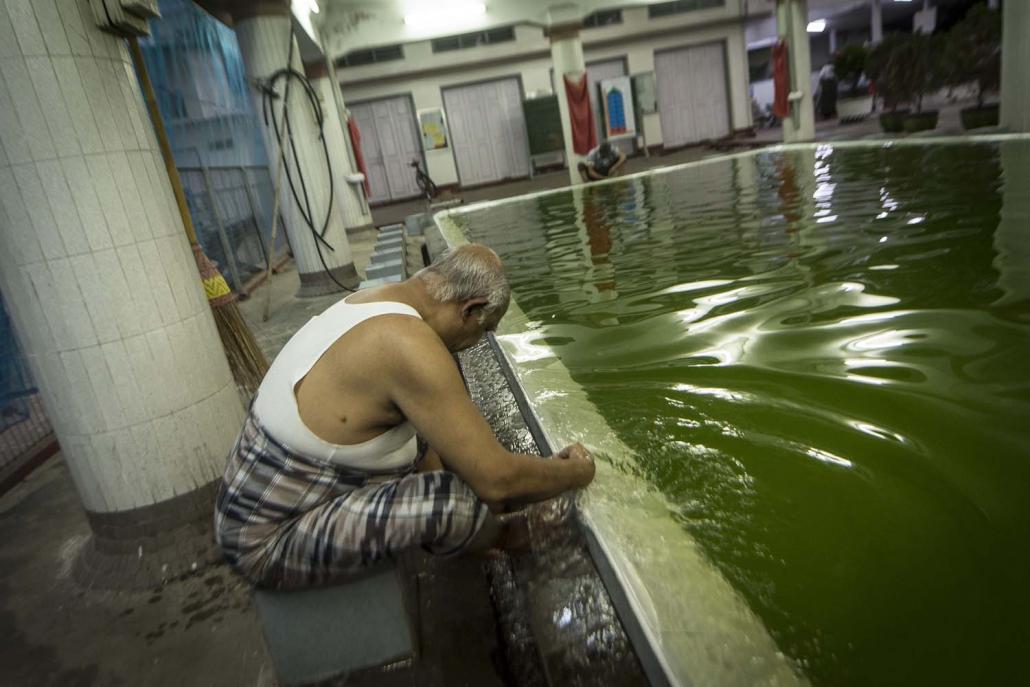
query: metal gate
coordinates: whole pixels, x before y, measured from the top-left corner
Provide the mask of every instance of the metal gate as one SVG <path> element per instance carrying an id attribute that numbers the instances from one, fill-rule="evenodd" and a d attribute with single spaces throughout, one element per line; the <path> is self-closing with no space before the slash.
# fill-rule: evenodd
<path id="1" fill-rule="evenodd" d="M 51 425 L 46 415 L 25 357 L 18 343 L 2 297 L 0 297 L 0 494 L 54 441 Z"/>
<path id="2" fill-rule="evenodd" d="M 206 255 L 219 265 L 220 269 L 235 291 L 242 295 L 248 295 L 253 279 L 264 273 L 271 261 L 273 267 L 284 259 L 288 248 L 284 226 L 280 224 L 275 246 L 270 246 L 270 217 L 273 203 L 273 190 L 268 169 L 264 167 L 178 167 L 190 212 L 201 245 Z"/>

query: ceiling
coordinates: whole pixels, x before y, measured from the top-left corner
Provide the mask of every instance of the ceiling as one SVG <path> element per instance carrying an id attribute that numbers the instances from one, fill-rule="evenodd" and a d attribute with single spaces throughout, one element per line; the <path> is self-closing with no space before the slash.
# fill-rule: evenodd
<path id="1" fill-rule="evenodd" d="M 602 9 L 628 8 L 653 4 L 655 0 L 478 0 L 486 9 L 478 14 L 467 10 L 474 0 L 292 0 L 294 13 L 300 23 L 310 22 L 311 31 L 330 57 L 334 58 L 359 48 L 422 40 L 489 28 L 523 23 L 551 26 L 580 21 L 583 17 Z M 869 26 L 870 0 L 809 0 L 809 19 L 827 19 L 830 27 L 844 30 Z M 903 21 L 922 8 L 923 1 L 881 0 L 884 24 Z M 775 0 L 726 0 L 727 9 L 734 14 L 747 12 L 751 16 L 768 15 L 774 7 Z M 421 19 L 408 23 L 404 16 L 419 12 Z M 934 5 L 948 4 L 964 0 L 932 0 Z M 309 13 L 312 6 L 318 6 L 318 13 Z"/>
<path id="2" fill-rule="evenodd" d="M 599 10 L 636 7 L 654 4 L 654 0 L 479 0 L 479 5 L 485 5 L 485 12 L 477 14 L 467 10 L 471 0 L 318 0 L 320 12 L 311 16 L 330 56 L 335 57 L 358 48 L 428 39 L 512 24 L 533 24 L 543 26 L 554 26 L 581 21 L 586 16 Z M 726 5 L 735 14 L 747 5 L 752 12 L 769 12 L 773 6 L 773 0 L 726 0 Z M 421 21 L 405 22 L 405 16 L 413 13 L 422 15 Z M 307 3 L 311 0 L 301 0 L 294 5 Z"/>

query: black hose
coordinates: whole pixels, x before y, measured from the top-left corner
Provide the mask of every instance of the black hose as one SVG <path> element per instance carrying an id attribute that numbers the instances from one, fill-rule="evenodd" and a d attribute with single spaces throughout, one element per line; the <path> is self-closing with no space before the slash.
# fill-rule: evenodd
<path id="1" fill-rule="evenodd" d="M 332 273 L 326 262 L 323 252 L 323 246 L 332 252 L 336 249 L 325 239 L 332 213 L 335 189 L 330 156 L 324 133 L 324 113 L 316 93 L 310 82 L 303 74 L 289 66 L 272 73 L 264 84 L 262 105 L 264 124 L 272 126 L 277 141 L 282 141 L 282 132 L 285 131 L 296 169 L 297 182 L 301 188 L 299 193 L 291 171 L 285 146 L 280 145 L 280 152 L 291 194 L 305 223 L 311 231 L 319 258 L 325 272 L 336 285 L 347 291 L 355 291 L 340 282 Z M 302 171 L 293 134 L 288 103 L 283 109 L 282 121 L 276 118 L 273 105 L 273 99 L 279 97 L 275 90 L 276 83 L 286 80 L 283 98 L 288 98 L 290 81 L 295 80 L 302 86 L 315 117 L 323 150 L 329 182 L 329 200 L 320 230 L 316 224 L 307 184 Z M 292 60 L 293 45 L 291 40 L 290 60 Z"/>

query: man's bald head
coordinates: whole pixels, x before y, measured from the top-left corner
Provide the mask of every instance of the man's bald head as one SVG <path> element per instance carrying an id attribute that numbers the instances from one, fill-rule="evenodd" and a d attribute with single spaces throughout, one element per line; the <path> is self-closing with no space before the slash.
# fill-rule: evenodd
<path id="1" fill-rule="evenodd" d="M 467 244 L 454 249 L 448 249 L 430 266 L 418 272 L 415 276 L 424 282 L 431 297 L 441 302 L 462 302 L 483 298 L 487 301 L 480 314 L 480 323 L 499 320 L 507 310 L 510 298 L 510 289 L 501 260 L 493 250 L 481 244 Z"/>

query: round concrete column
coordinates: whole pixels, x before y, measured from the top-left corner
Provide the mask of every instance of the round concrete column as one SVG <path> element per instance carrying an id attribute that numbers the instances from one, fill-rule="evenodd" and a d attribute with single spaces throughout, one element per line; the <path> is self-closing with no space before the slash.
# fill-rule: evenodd
<path id="1" fill-rule="evenodd" d="M 293 140 L 284 137 L 283 144 L 298 197 L 303 201 L 305 192 L 301 187 L 299 173 L 303 176 L 312 219 L 320 233 L 331 201 L 331 212 L 324 238 L 331 248 L 317 240 L 303 217 L 284 172 L 280 194 L 280 206 L 301 283 L 298 296 L 317 296 L 342 290 L 337 282 L 354 289 L 359 281 L 354 266 L 341 212 L 341 198 L 347 192 L 337 187 L 331 196 L 323 149 L 316 120 L 303 86 L 295 80 L 290 87 L 288 108 Z M 303 74 L 299 48 L 291 31 L 291 18 L 286 3 L 254 4 L 263 14 L 234 18 L 234 25 L 248 79 L 262 81 L 287 66 L 291 42 L 293 46 L 292 68 Z M 279 158 L 279 144 L 273 126 L 262 127 L 270 164 L 270 172 L 274 182 Z M 263 118 L 263 94 L 255 88 L 252 92 L 256 112 Z M 275 99 L 272 104 L 277 118 L 282 107 L 282 99 Z M 282 94 L 286 83 L 280 80 L 276 89 Z"/>
<path id="2" fill-rule="evenodd" d="M 304 64 L 305 73 L 320 97 L 325 119 L 323 126 L 323 131 L 330 154 L 337 193 L 337 199 L 341 206 L 341 211 L 345 228 L 351 230 L 366 228 L 372 226 L 372 219 L 362 186 L 349 183 L 347 177 L 357 171 L 354 166 L 352 149 L 349 136 L 344 130 L 345 122 L 340 109 L 343 97 L 334 91 L 339 91 L 329 72 L 329 68 L 325 61 Z"/>
<path id="3" fill-rule="evenodd" d="M 550 28 L 549 33 L 555 80 L 565 146 L 565 153 L 571 184 L 582 183 L 577 164 L 585 157 L 574 152 L 572 129 L 564 80 L 565 74 L 577 78 L 585 74 L 586 68 L 578 23 Z"/>
<path id="4" fill-rule="evenodd" d="M 1030 132 L 1030 41 L 1026 40 L 1030 29 L 1030 3 L 1010 0 L 1004 3 L 1002 21 L 1002 51 L 1000 119 L 1000 125 L 1013 132 Z"/>
<path id="5" fill-rule="evenodd" d="M 125 42 L 96 28 L 87 2 L 0 4 L 0 264 L 0 284 L 76 488 L 99 539 L 127 542 L 170 532 L 185 522 L 211 521 L 214 487 L 242 422 L 243 411 L 198 274 Z"/>
<path id="6" fill-rule="evenodd" d="M 800 94 L 800 98 L 791 101 L 791 114 L 782 120 L 783 138 L 785 143 L 810 141 L 814 140 L 815 134 L 813 94 L 811 84 L 811 65 L 809 41 L 807 30 L 808 17 L 807 0 L 777 0 L 776 12 L 777 30 L 779 37 L 787 42 L 790 74 L 790 91 Z"/>

